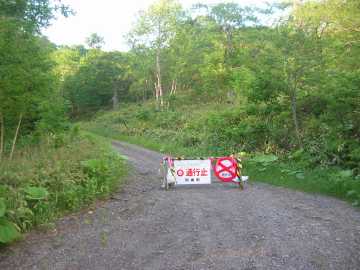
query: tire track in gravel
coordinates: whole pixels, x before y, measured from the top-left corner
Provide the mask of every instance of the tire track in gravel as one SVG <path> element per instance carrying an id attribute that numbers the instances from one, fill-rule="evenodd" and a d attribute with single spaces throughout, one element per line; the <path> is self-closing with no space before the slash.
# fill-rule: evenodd
<path id="1" fill-rule="evenodd" d="M 175 269 L 297 269 L 360 269 L 360 211 L 337 199 L 307 194 L 262 184 L 250 184 L 245 191 L 241 192 L 234 186 L 228 184 L 216 183 L 210 186 L 192 187 L 180 187 L 167 192 L 160 189 L 159 163 L 162 157 L 159 153 L 124 143 L 114 142 L 114 148 L 127 156 L 133 168 L 129 176 L 127 185 L 106 202 L 99 202 L 91 211 L 87 210 L 64 218 L 57 223 L 56 230 L 47 233 L 35 232 L 29 234 L 26 240 L 0 251 L 0 270 L 15 269 L 139 269 Z"/>

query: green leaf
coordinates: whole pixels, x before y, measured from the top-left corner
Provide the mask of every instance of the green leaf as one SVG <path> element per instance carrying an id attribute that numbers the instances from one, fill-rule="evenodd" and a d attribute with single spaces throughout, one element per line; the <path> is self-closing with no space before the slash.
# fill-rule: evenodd
<path id="1" fill-rule="evenodd" d="M 28 187 L 24 189 L 24 191 L 27 195 L 26 196 L 27 199 L 34 200 L 43 200 L 47 198 L 49 194 L 47 190 L 45 188 L 41 187 Z"/>
<path id="2" fill-rule="evenodd" d="M 292 175 L 303 174 L 303 172 L 298 170 L 290 170 L 288 173 L 288 175 Z"/>
<path id="3" fill-rule="evenodd" d="M 269 163 L 274 162 L 278 160 L 278 157 L 274 155 L 259 155 L 252 158 L 252 161 L 259 163 Z"/>
<path id="4" fill-rule="evenodd" d="M 305 177 L 304 173 L 297 173 L 296 176 L 297 179 L 302 179 L 300 180 L 305 179 Z"/>
<path id="5" fill-rule="evenodd" d="M 352 198 L 357 198 L 357 192 L 354 190 L 349 190 L 346 194 L 347 197 Z"/>
<path id="6" fill-rule="evenodd" d="M 15 224 L 4 219 L 5 218 L 0 218 L 0 243 L 9 243 L 19 238 L 21 235 L 18 230 Z"/>
<path id="7" fill-rule="evenodd" d="M 298 150 L 291 154 L 290 158 L 294 159 L 298 159 L 299 158 L 303 155 L 304 151 L 305 150 L 302 149 Z"/>
<path id="8" fill-rule="evenodd" d="M 125 160 L 128 160 L 128 157 L 124 155 L 118 154 L 118 156 Z"/>
<path id="9" fill-rule="evenodd" d="M 5 202 L 3 198 L 0 198 L 0 218 L 4 216 L 5 215 L 6 207 Z"/>
<path id="10" fill-rule="evenodd" d="M 351 170 L 343 170 L 339 172 L 338 175 L 338 176 L 346 178 L 348 177 L 352 177 L 353 173 L 353 171 Z"/>
<path id="11" fill-rule="evenodd" d="M 26 207 L 18 207 L 20 208 L 16 209 L 16 214 L 18 217 L 22 217 L 23 218 L 28 216 L 32 216 L 35 214 L 31 211 L 32 210 Z"/>
<path id="12" fill-rule="evenodd" d="M 356 207 L 360 206 L 360 202 L 357 200 L 353 202 L 352 205 L 352 206 Z"/>

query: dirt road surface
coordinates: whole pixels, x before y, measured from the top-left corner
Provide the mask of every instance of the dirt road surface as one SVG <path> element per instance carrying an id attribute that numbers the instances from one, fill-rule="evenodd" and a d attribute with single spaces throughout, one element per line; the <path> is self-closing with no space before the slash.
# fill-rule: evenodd
<path id="1" fill-rule="evenodd" d="M 174 190 L 166 192 L 160 189 L 159 164 L 162 156 L 158 153 L 123 143 L 114 143 L 114 147 L 128 157 L 133 169 L 128 179 L 128 184 L 108 201 L 100 203 L 91 210 L 67 217 L 58 222 L 55 230 L 47 233 L 41 232 L 33 232 L 23 241 L 0 251 L 0 270 L 29 269 L 99 269 L 137 269 L 141 270 L 160 269 L 169 270 L 174 269 L 249 269 L 302 269 L 306 270 L 317 269 L 329 270 L 334 269 L 360 269 L 360 211 L 343 202 L 331 198 L 306 194 L 260 184 L 250 184 L 245 191 L 241 192 L 231 184 L 216 183 L 210 186 L 192 187 L 179 187 Z"/>

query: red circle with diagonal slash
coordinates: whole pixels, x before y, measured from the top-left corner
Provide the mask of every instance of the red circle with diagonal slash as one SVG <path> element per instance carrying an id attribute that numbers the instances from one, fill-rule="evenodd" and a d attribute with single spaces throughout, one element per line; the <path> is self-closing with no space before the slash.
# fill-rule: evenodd
<path id="1" fill-rule="evenodd" d="M 221 181 L 226 182 L 232 182 L 237 176 L 236 170 L 237 168 L 237 164 L 234 158 L 228 157 L 224 157 L 226 158 L 222 158 L 218 159 L 214 168 L 214 172 L 215 174 Z M 221 174 L 225 172 L 227 175 L 225 176 Z"/>

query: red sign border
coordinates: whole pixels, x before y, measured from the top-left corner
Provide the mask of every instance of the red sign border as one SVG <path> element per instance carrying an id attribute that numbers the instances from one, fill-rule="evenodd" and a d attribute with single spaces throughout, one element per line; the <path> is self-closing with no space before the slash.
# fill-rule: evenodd
<path id="1" fill-rule="evenodd" d="M 214 173 L 218 179 L 219 178 L 221 181 L 226 182 L 232 182 L 237 176 L 236 169 L 237 171 L 237 163 L 235 159 L 231 157 L 223 157 L 225 158 L 221 158 L 217 159 L 217 161 L 214 167 Z M 222 172 L 226 172 L 230 173 L 231 176 L 229 177 L 224 177 L 220 175 Z M 223 162 L 226 161 L 230 161 L 232 165 L 228 166 L 224 165 Z M 221 168 L 219 171 L 218 168 L 221 167 Z M 234 168 L 234 171 L 230 169 Z"/>

